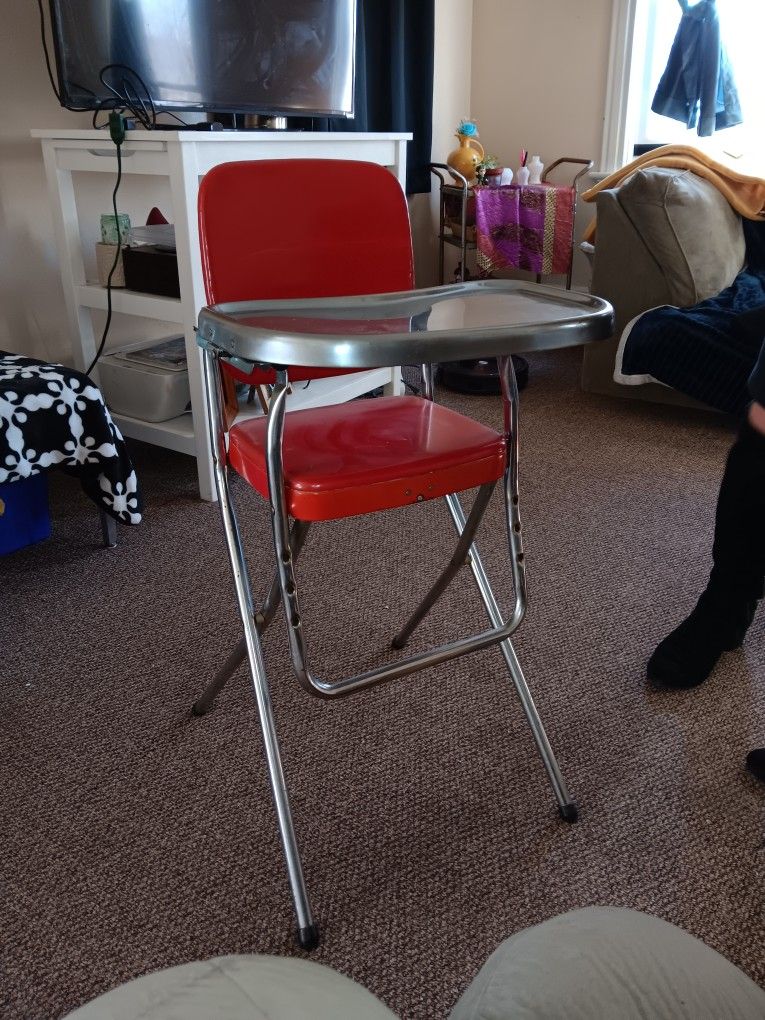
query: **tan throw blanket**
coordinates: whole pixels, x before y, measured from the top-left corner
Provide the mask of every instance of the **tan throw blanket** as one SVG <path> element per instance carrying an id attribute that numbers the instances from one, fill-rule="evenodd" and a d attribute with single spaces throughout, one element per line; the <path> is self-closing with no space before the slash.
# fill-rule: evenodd
<path id="1" fill-rule="evenodd" d="M 734 210 L 747 219 L 756 220 L 765 219 L 765 178 L 752 174 L 747 174 L 715 160 L 703 152 L 690 146 L 677 144 L 663 146 L 639 157 L 613 173 L 581 195 L 584 201 L 594 201 L 600 191 L 617 186 L 637 170 L 655 166 L 686 169 L 711 182 L 726 198 Z M 595 235 L 596 223 L 594 219 L 584 233 L 583 239 L 590 242 Z"/>

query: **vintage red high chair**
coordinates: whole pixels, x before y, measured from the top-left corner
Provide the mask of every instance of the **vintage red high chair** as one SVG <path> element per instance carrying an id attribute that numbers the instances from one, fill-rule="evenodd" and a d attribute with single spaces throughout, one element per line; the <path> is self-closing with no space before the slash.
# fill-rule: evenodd
<path id="1" fill-rule="evenodd" d="M 289 382 L 329 374 L 312 368 L 231 364 L 213 340 L 201 338 L 217 491 L 245 636 L 193 708 L 202 715 L 238 665 L 248 657 L 262 729 L 270 780 L 297 918 L 299 943 L 308 950 L 319 942 L 309 905 L 281 763 L 259 635 L 272 619 L 280 603 L 285 606 L 291 658 L 298 681 L 309 693 L 327 698 L 344 695 L 497 643 L 502 651 L 551 782 L 562 818 L 573 822 L 578 812 L 568 793 L 509 639 L 525 614 L 526 596 L 517 489 L 517 395 L 510 356 L 501 358 L 505 424 L 502 434 L 434 402 L 431 366 L 424 365 L 425 396 L 390 396 L 284 413 Z M 397 179 L 383 167 L 351 160 L 295 160 L 228 163 L 214 168 L 204 177 L 199 194 L 200 239 L 207 298 L 211 305 L 269 298 L 297 298 L 407 291 L 413 288 L 412 248 L 407 202 Z M 400 649 L 464 563 L 469 562 L 492 625 L 491 629 L 338 681 L 319 680 L 310 671 L 301 622 L 294 565 L 312 522 L 382 511 L 444 496 L 460 537 L 445 569 L 392 641 Z M 260 611 L 254 607 L 227 474 L 236 470 L 271 506 L 277 570 Z M 503 479 L 515 603 L 508 621 L 503 619 L 472 540 L 498 479 Z M 231 376 L 249 383 L 274 382 L 268 416 L 230 424 L 225 391 Z M 455 493 L 479 488 L 467 518 Z"/>

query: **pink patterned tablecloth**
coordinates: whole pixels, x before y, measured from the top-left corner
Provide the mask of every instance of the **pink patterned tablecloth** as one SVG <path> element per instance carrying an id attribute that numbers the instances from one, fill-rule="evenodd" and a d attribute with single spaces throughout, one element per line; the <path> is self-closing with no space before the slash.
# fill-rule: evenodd
<path id="1" fill-rule="evenodd" d="M 515 268 L 543 274 L 567 274 L 572 258 L 575 191 L 573 187 L 549 184 L 523 186 L 513 184 L 502 187 L 474 187 L 477 254 L 478 268 L 483 275 L 506 268 Z"/>

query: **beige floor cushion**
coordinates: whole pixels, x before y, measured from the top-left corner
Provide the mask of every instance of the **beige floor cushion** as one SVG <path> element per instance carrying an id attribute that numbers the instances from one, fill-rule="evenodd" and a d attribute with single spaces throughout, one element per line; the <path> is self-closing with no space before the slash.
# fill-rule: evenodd
<path id="1" fill-rule="evenodd" d="M 68 1016 L 67 1020 L 361 1020 L 395 1020 L 395 1016 L 364 988 L 327 967 L 305 960 L 263 955 L 235 955 L 192 963 L 145 975 L 101 996 Z"/>
<path id="2" fill-rule="evenodd" d="M 726 959 L 684 931 L 653 916 L 625 909 L 592 907 L 558 916 L 506 939 L 490 957 L 452 1011 L 450 1020 L 655 1020 L 763 1020 L 765 1016 L 765 992 Z"/>

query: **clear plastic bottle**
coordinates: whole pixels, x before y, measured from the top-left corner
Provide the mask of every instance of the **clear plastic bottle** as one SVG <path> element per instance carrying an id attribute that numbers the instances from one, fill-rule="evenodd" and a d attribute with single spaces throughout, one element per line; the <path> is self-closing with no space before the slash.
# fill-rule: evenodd
<path id="1" fill-rule="evenodd" d="M 528 163 L 529 175 L 529 179 L 528 183 L 533 185 L 541 183 L 541 176 L 544 166 L 538 155 L 533 155 Z"/>

